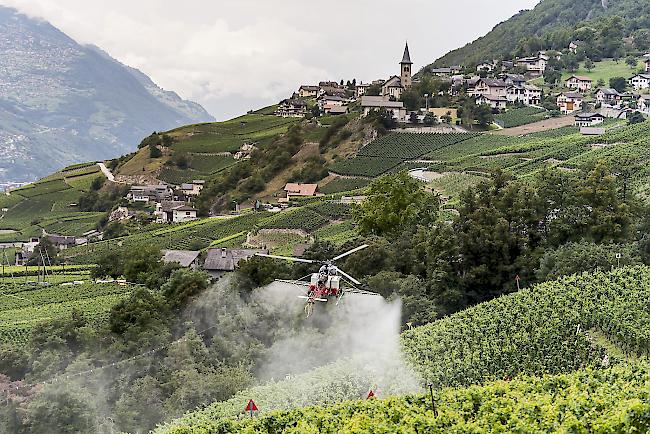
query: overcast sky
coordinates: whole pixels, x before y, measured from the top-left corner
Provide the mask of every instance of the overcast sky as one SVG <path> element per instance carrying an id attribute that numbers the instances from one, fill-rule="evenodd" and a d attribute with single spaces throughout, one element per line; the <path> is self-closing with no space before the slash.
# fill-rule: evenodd
<path id="1" fill-rule="evenodd" d="M 305 0 L 121 0 L 0 0 L 1 4 L 14 7 L 32 16 L 44 18 L 81 43 L 95 44 L 122 62 L 142 70 L 161 86 L 200 103 L 218 119 L 230 118 L 251 109 L 268 105 L 288 96 L 302 84 L 316 83 L 320 80 L 356 79 L 364 82 L 398 73 L 405 39 L 409 41 L 415 71 L 451 49 L 456 48 L 486 33 L 495 25 L 523 9 L 530 9 L 540 0 L 412 0 L 408 2 L 380 0 L 331 0 L 326 2 Z"/>

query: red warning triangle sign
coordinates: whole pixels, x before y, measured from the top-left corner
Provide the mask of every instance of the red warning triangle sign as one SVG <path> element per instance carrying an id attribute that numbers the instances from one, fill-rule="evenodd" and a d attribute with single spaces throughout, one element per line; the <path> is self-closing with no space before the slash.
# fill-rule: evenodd
<path id="1" fill-rule="evenodd" d="M 370 399 L 375 397 L 375 392 L 374 394 L 373 390 L 370 390 L 368 394 L 367 399 Z"/>
<path id="2" fill-rule="evenodd" d="M 258 409 L 256 405 L 252 399 L 250 399 L 246 407 L 245 411 L 250 412 L 254 411 L 258 411 Z"/>

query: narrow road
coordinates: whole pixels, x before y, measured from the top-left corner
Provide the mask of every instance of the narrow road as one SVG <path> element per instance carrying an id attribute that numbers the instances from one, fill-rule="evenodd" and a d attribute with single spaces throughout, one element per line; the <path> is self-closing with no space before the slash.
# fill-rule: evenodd
<path id="1" fill-rule="evenodd" d="M 98 164 L 101 170 L 108 180 L 112 182 L 115 182 L 115 178 L 111 171 L 109 170 L 103 162 L 100 162 L 96 164 Z"/>

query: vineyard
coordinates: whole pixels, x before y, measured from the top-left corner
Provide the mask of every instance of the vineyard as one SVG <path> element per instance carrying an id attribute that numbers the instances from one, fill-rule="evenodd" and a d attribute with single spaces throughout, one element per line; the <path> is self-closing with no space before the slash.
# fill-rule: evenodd
<path id="1" fill-rule="evenodd" d="M 526 432 L 621 433 L 646 432 L 650 429 L 648 393 L 650 386 L 650 368 L 643 366 L 620 367 L 599 371 L 589 370 L 575 373 L 537 378 L 526 377 L 510 381 L 496 381 L 483 386 L 475 386 L 464 389 L 444 389 L 435 392 L 436 410 L 432 409 L 431 397 L 427 394 L 392 398 L 381 400 L 361 400 L 345 402 L 327 407 L 310 407 L 286 411 L 276 411 L 255 419 L 243 418 L 238 420 L 228 419 L 215 420 L 206 414 L 202 417 L 188 417 L 158 431 L 176 434 L 188 433 L 332 433 L 348 434 L 364 432 L 385 433 L 433 433 Z M 357 400 L 364 395 L 359 392 Z"/>
<path id="2" fill-rule="evenodd" d="M 206 179 L 223 170 L 235 164 L 236 160 L 232 157 L 219 155 L 191 155 L 188 159 L 188 168 L 183 169 L 173 166 L 164 166 L 157 178 L 172 185 L 178 185 L 198 179 Z"/>
<path id="3" fill-rule="evenodd" d="M 510 109 L 505 112 L 495 116 L 495 122 L 504 128 L 511 128 L 536 122 L 546 118 L 547 111 L 543 108 L 531 107 L 525 107 L 521 108 L 516 108 Z"/>
<path id="4" fill-rule="evenodd" d="M 65 273 L 59 268 L 52 269 L 47 279 L 49 286 L 29 282 L 37 282 L 37 276 L 5 277 L 0 280 L 0 343 L 25 344 L 28 340 L 31 329 L 42 322 L 69 316 L 74 308 L 81 311 L 93 324 L 97 325 L 106 318 L 113 305 L 127 297 L 133 289 L 129 286 L 93 283 L 88 271 L 68 268 Z"/>
<path id="5" fill-rule="evenodd" d="M 418 134 L 414 133 L 393 133 L 375 140 L 360 150 L 357 156 L 347 160 L 339 161 L 330 167 L 330 171 L 339 175 L 372 178 L 379 176 L 394 169 L 407 160 L 416 159 L 426 154 L 453 146 L 475 137 L 475 134 L 463 133 L 453 133 L 449 134 L 433 133 Z"/>
<path id="6" fill-rule="evenodd" d="M 441 393 L 468 393 L 472 391 L 487 390 L 482 400 L 488 398 L 491 385 L 483 387 L 473 386 L 497 379 L 514 378 L 524 375 L 558 375 L 576 371 L 578 373 L 556 377 L 566 379 L 607 378 L 612 370 L 590 371 L 608 366 L 625 365 L 625 360 L 650 355 L 650 267 L 626 267 L 613 271 L 573 276 L 535 286 L 479 305 L 430 324 L 405 331 L 402 336 L 403 347 L 410 365 L 419 373 L 421 379 L 440 387 L 471 387 L 467 389 L 450 389 Z M 245 390 L 230 400 L 214 404 L 206 409 L 189 414 L 171 425 L 197 427 L 236 423 L 222 418 L 237 417 L 247 399 L 254 399 L 264 411 L 287 409 L 313 404 L 322 405 L 362 397 L 373 384 L 382 384 L 385 397 L 398 392 L 395 384 L 370 374 L 364 369 L 354 369 L 353 361 L 342 361 L 290 379 Z M 544 384 L 551 376 L 538 379 L 523 379 L 510 383 L 495 383 L 502 388 L 509 384 Z M 622 368 L 615 368 L 615 372 L 629 372 Z"/>
<path id="7" fill-rule="evenodd" d="M 361 189 L 369 185 L 369 180 L 361 178 L 337 178 L 320 188 L 320 191 L 325 194 L 331 194 L 351 191 Z"/>
<path id="8" fill-rule="evenodd" d="M 73 247 L 62 252 L 69 262 L 77 264 L 91 264 L 95 262 L 98 256 L 108 253 L 113 253 L 125 250 L 136 249 L 140 246 L 154 246 L 161 249 L 186 250 L 199 250 L 207 248 L 214 241 L 249 230 L 258 222 L 270 214 L 262 212 L 258 213 L 249 212 L 238 217 L 226 219 L 205 219 L 183 224 L 172 225 L 149 231 L 111 240 L 100 241 L 84 246 Z"/>

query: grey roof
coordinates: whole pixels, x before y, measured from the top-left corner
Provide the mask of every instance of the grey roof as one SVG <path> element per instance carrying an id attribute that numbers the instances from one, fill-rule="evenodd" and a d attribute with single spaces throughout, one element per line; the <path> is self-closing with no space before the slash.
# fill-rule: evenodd
<path id="1" fill-rule="evenodd" d="M 481 81 L 485 83 L 488 87 L 507 87 L 507 85 L 503 80 L 497 79 L 482 78 L 478 81 Z"/>
<path id="2" fill-rule="evenodd" d="M 622 95 L 616 90 L 611 88 L 603 88 L 598 91 L 602 91 L 604 94 L 609 95 L 614 95 L 618 96 Z"/>
<path id="3" fill-rule="evenodd" d="M 639 74 L 635 74 L 629 79 L 631 80 L 633 78 L 638 76 L 646 79 L 650 80 L 650 74 L 638 73 Z"/>
<path id="4" fill-rule="evenodd" d="M 480 95 L 476 97 L 477 100 L 483 98 L 490 101 L 500 101 L 498 102 L 506 101 L 507 103 L 507 98 L 504 96 L 483 95 L 482 95 Z"/>
<path id="5" fill-rule="evenodd" d="M 584 113 L 580 113 L 575 115 L 576 118 L 580 118 L 587 119 L 595 117 L 600 117 L 604 118 L 605 116 L 599 113 L 593 113 L 588 112 Z"/>
<path id="6" fill-rule="evenodd" d="M 171 212 L 171 211 L 180 207 L 185 206 L 185 202 L 181 201 L 163 201 L 159 204 L 161 204 L 161 208 L 163 212 Z"/>
<path id="7" fill-rule="evenodd" d="M 525 82 L 526 80 L 524 76 L 520 74 L 505 74 L 505 78 L 514 81 L 520 81 Z"/>
<path id="8" fill-rule="evenodd" d="M 406 43 L 402 61 L 399 63 L 404 64 L 412 64 L 409 51 L 408 43 Z"/>
<path id="9" fill-rule="evenodd" d="M 163 262 L 168 263 L 179 263 L 183 267 L 187 267 L 191 266 L 193 262 L 195 262 L 201 252 L 197 251 L 175 250 L 164 250 Z"/>
<path id="10" fill-rule="evenodd" d="M 182 183 L 184 184 L 181 184 L 181 190 L 193 190 L 193 184 L 186 183 Z"/>
<path id="11" fill-rule="evenodd" d="M 573 92 L 566 92 L 559 95 L 563 95 L 569 98 L 578 98 L 582 99 L 583 97 L 583 95 L 579 93 Z"/>
<path id="12" fill-rule="evenodd" d="M 196 209 L 190 206 L 186 205 L 181 205 L 183 206 L 176 207 L 171 210 L 175 211 L 197 211 Z"/>
<path id="13" fill-rule="evenodd" d="M 396 101 L 391 101 L 387 100 L 380 96 L 367 96 L 363 95 L 361 101 L 362 107 L 368 107 L 399 108 L 403 108 L 404 106 L 402 102 Z"/>
<path id="14" fill-rule="evenodd" d="M 335 106 L 330 109 L 330 114 L 344 114 L 348 112 L 348 110 L 347 106 Z"/>
<path id="15" fill-rule="evenodd" d="M 214 249 L 209 249 L 203 268 L 209 271 L 234 271 L 238 263 L 242 260 L 248 259 L 259 253 L 264 254 L 268 254 L 268 250 L 240 249 L 232 249 L 212 248 Z"/>
<path id="16" fill-rule="evenodd" d="M 72 236 L 52 235 L 47 235 L 46 238 L 55 245 L 75 245 L 76 243 L 76 237 Z"/>

